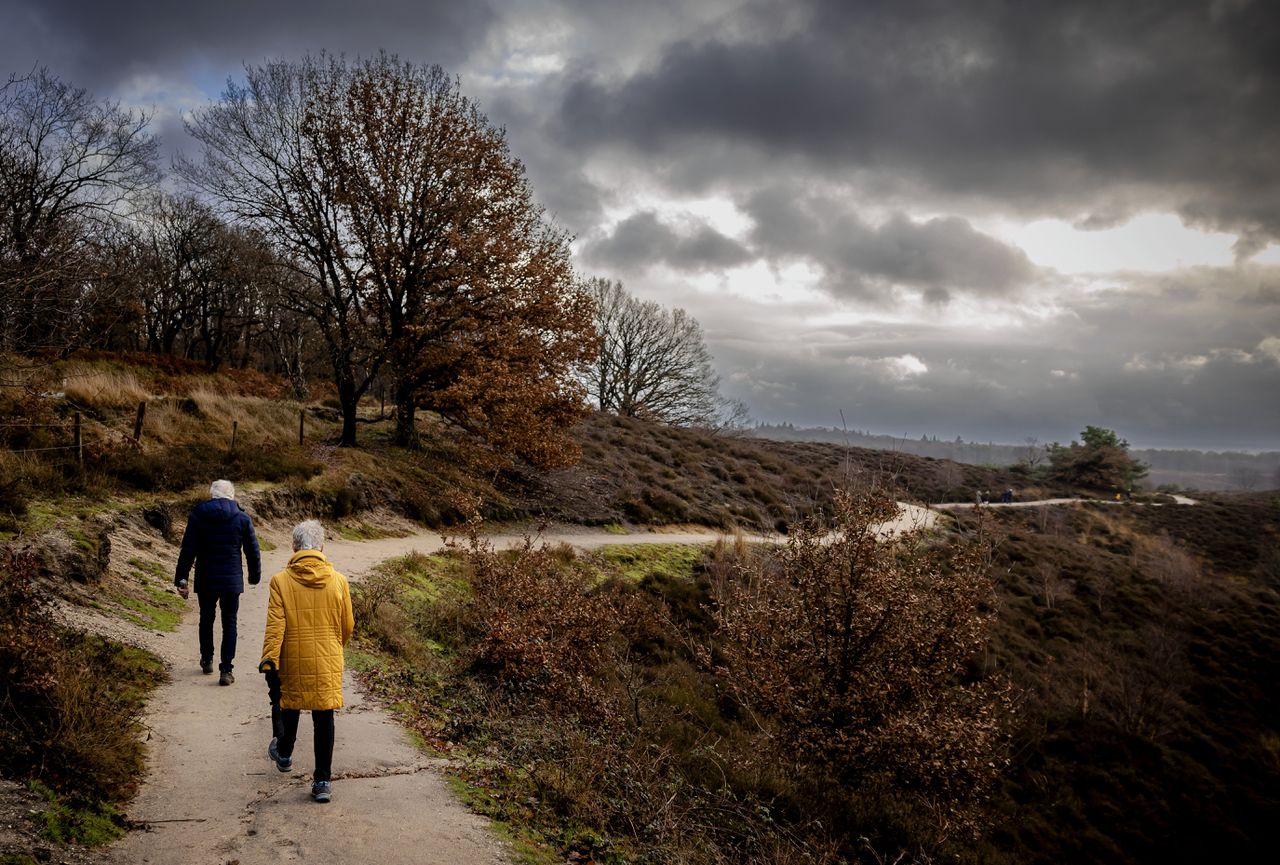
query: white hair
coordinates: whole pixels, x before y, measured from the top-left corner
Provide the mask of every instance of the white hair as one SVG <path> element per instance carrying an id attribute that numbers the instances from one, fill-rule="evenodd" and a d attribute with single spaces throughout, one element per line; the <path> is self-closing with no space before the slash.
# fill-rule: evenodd
<path id="1" fill-rule="evenodd" d="M 292 531 L 293 547 L 295 551 L 308 550 L 320 550 L 324 547 L 325 533 L 322 524 L 316 520 L 307 520 L 296 525 Z"/>
<path id="2" fill-rule="evenodd" d="M 211 484 L 210 491 L 211 498 L 218 499 L 235 499 L 235 489 L 233 484 L 228 480 L 220 479 L 215 481 Z"/>

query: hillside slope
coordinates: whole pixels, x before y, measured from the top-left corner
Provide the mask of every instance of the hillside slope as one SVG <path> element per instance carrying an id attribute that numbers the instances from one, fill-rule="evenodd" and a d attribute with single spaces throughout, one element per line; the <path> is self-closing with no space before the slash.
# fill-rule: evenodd
<path id="1" fill-rule="evenodd" d="M 124 548 L 172 551 L 188 508 L 218 475 L 236 480 L 258 518 L 282 526 L 301 516 L 319 516 L 341 537 L 366 538 L 420 526 L 457 525 L 475 508 L 491 521 L 540 520 L 634 527 L 688 524 L 780 531 L 828 504 L 837 487 L 878 487 L 899 500 L 971 502 L 975 490 L 1014 489 L 1019 499 L 1073 492 L 1020 488 L 1018 474 L 921 457 L 827 444 L 746 440 L 596 414 L 577 428 L 583 459 L 571 468 L 542 473 L 501 463 L 424 415 L 421 449 L 395 449 L 377 404 L 364 406 L 360 449 L 334 448 L 338 418 L 324 403 L 300 404 L 279 398 L 279 384 L 258 376 L 212 375 L 115 361 L 69 364 L 56 391 L 34 389 L 23 400 L 5 392 L 6 425 L 0 432 L 0 542 L 39 553 L 44 585 L 108 618 L 135 617 L 151 628 L 173 617 L 162 601 L 167 576 Z M 1258 861 L 1280 837 L 1280 707 L 1274 686 L 1280 669 L 1280 497 L 1257 494 L 1209 496 L 1199 506 L 1073 505 L 990 511 L 1002 537 L 991 562 L 1000 598 L 999 619 L 987 651 L 972 660 L 974 674 L 1003 673 L 1022 693 L 1009 767 L 992 802 L 993 830 L 958 854 L 967 862 L 1147 862 Z M 692 571 L 662 578 L 695 611 L 706 601 Z M 83 461 L 69 452 L 75 413 L 82 417 Z M 971 531 L 972 512 L 944 517 L 944 530 Z M 140 441 L 132 437 L 138 402 L 148 404 Z"/>

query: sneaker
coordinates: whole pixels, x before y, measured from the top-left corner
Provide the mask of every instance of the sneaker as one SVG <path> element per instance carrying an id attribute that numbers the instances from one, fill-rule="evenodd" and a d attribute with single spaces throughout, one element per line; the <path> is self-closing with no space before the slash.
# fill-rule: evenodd
<path id="1" fill-rule="evenodd" d="M 270 742 L 267 751 L 269 758 L 273 760 L 278 770 L 283 773 L 290 772 L 292 767 L 292 757 L 283 757 L 279 754 L 277 738 L 273 737 Z"/>
<path id="2" fill-rule="evenodd" d="M 228 686 L 234 683 L 235 680 L 232 671 L 225 671 L 221 673 L 218 684 L 221 686 Z"/>
<path id="3" fill-rule="evenodd" d="M 208 675 L 213 672 L 213 667 L 212 660 L 201 660 L 200 667 L 202 674 Z"/>
<path id="4" fill-rule="evenodd" d="M 331 801 L 331 784 L 327 781 L 313 782 L 311 795 L 313 800 L 319 803 L 327 803 Z"/>

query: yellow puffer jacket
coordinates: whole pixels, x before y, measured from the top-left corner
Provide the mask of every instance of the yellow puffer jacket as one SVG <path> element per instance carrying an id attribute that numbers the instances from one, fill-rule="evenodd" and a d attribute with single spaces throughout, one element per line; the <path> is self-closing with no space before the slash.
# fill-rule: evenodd
<path id="1" fill-rule="evenodd" d="M 336 571 L 320 551 L 302 550 L 293 554 L 285 569 L 272 577 L 262 662 L 273 661 L 281 677 L 281 708 L 319 710 L 343 707 L 342 683 L 344 666 L 343 648 L 353 633 L 354 621 L 347 577 Z"/>

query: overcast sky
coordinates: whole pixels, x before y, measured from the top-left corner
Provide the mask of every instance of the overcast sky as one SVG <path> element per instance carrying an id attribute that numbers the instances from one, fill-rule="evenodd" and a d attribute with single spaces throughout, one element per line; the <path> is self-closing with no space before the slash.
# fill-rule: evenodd
<path id="1" fill-rule="evenodd" d="M 443 65 L 507 134 L 551 217 L 573 233 L 579 272 L 619 279 L 638 296 L 687 309 L 703 324 L 727 393 L 745 401 L 758 420 L 832 426 L 843 412 L 851 427 L 880 433 L 1019 442 L 1026 436 L 1067 441 L 1088 423 L 1114 428 L 1136 445 L 1280 449 L 1280 3 L 1258 0 L 1072 2 L 1068 0 L 656 0 L 441 0 L 173 3 L 0 0 L 0 63 L 19 73 L 39 64 L 98 95 L 154 109 L 168 149 L 182 148 L 181 115 L 209 101 L 248 64 L 324 50 L 355 55 L 387 49 L 410 61 Z"/>

